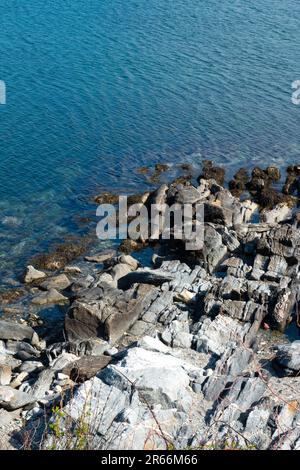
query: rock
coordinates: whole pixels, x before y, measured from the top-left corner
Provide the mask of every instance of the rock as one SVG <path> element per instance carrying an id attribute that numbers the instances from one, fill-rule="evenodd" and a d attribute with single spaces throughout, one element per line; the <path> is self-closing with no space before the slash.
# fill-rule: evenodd
<path id="1" fill-rule="evenodd" d="M 117 281 L 132 272 L 132 270 L 130 266 L 129 265 L 120 263 L 121 264 L 118 264 L 112 268 L 111 275 L 113 279 L 113 280 Z"/>
<path id="2" fill-rule="evenodd" d="M 9 385 L 11 381 L 12 373 L 11 367 L 8 365 L 0 365 L 0 386 L 2 386 Z"/>
<path id="3" fill-rule="evenodd" d="M 91 299 L 84 297 L 75 300 L 66 318 L 65 325 L 67 336 L 70 341 L 94 339 L 98 337 L 111 342 L 111 345 L 120 338 L 139 318 L 157 295 L 157 290 L 153 287 L 145 285 L 141 285 L 134 291 L 123 292 L 103 284 L 97 287 L 95 291 L 90 290 Z"/>
<path id="4" fill-rule="evenodd" d="M 64 272 L 72 274 L 80 274 L 82 273 L 81 269 L 77 266 L 65 266 L 64 268 Z"/>
<path id="5" fill-rule="evenodd" d="M 279 292 L 276 302 L 275 306 L 271 314 L 272 323 L 274 327 L 278 329 L 279 331 L 284 332 L 288 321 L 291 316 L 293 309 L 295 305 L 296 301 L 295 293 L 291 291 L 288 287 Z"/>
<path id="6" fill-rule="evenodd" d="M 0 405 L 5 409 L 9 411 L 13 411 L 35 402 L 35 397 L 19 390 L 14 389 L 9 386 L 0 386 Z"/>
<path id="7" fill-rule="evenodd" d="M 68 288 L 71 284 L 70 280 L 68 278 L 65 274 L 60 274 L 60 275 L 50 278 L 40 284 L 40 288 L 47 290 L 55 289 L 60 290 L 64 290 Z"/>
<path id="8" fill-rule="evenodd" d="M 40 372 L 37 379 L 31 387 L 31 394 L 35 397 L 35 401 L 39 400 L 44 398 L 46 393 L 51 387 L 52 382 L 54 378 L 54 374 L 55 374 L 54 370 L 45 369 Z"/>
<path id="9" fill-rule="evenodd" d="M 51 368 L 51 370 L 58 371 L 60 371 L 67 367 L 70 364 L 74 364 L 74 362 L 79 360 L 79 357 L 71 353 L 64 352 L 54 359 L 49 361 L 49 365 Z"/>
<path id="10" fill-rule="evenodd" d="M 44 364 L 39 361 L 26 361 L 21 364 L 19 368 L 19 372 L 21 373 L 25 372 L 29 374 L 34 373 L 36 373 L 43 369 L 44 369 Z"/>
<path id="11" fill-rule="evenodd" d="M 182 409 L 187 409 L 191 404 L 190 398 L 187 393 L 189 389 L 190 378 L 188 372 L 196 369 L 196 368 L 175 357 L 157 352 L 147 350 L 137 347 L 126 351 L 121 361 L 114 365 L 107 366 L 101 373 L 99 377 L 108 385 L 113 386 L 121 390 L 130 389 L 133 383 L 135 389 L 139 392 L 150 405 L 160 403 L 163 409 L 174 408 Z"/>
<path id="12" fill-rule="evenodd" d="M 188 187 L 183 187 L 179 189 L 175 196 L 175 202 L 179 204 L 194 204 L 201 200 L 201 193 L 193 186 L 186 186 Z"/>
<path id="13" fill-rule="evenodd" d="M 261 218 L 262 222 L 267 223 L 279 223 L 286 220 L 291 217 L 292 214 L 292 210 L 287 203 L 284 202 L 279 204 L 272 209 L 270 210 L 263 210 L 261 213 Z"/>
<path id="14" fill-rule="evenodd" d="M 285 375 L 294 375 L 299 373 L 300 369 L 300 340 L 287 344 L 280 345 L 275 349 L 277 349 L 276 354 L 274 361 L 282 370 Z"/>
<path id="15" fill-rule="evenodd" d="M 2 320 L 0 320 L 0 339 L 5 340 L 13 340 L 20 341 L 27 340 L 31 341 L 35 334 L 34 330 L 30 327 L 22 324 L 19 324 Z"/>
<path id="16" fill-rule="evenodd" d="M 13 388 L 19 388 L 24 381 L 25 380 L 26 380 L 29 374 L 27 374 L 29 373 L 24 371 L 20 373 L 19 373 L 9 385 Z"/>
<path id="17" fill-rule="evenodd" d="M 36 305 L 45 305 L 63 303 L 67 302 L 70 300 L 68 298 L 64 296 L 60 293 L 54 288 L 50 288 L 50 290 L 42 293 L 36 296 L 32 299 L 32 303 Z"/>
<path id="18" fill-rule="evenodd" d="M 88 380 L 97 374 L 101 370 L 105 368 L 111 361 L 111 357 L 103 355 L 101 356 L 89 356 L 83 357 L 78 360 L 74 362 L 69 364 L 62 369 L 63 374 L 69 376 L 73 381 L 78 383 Z"/>
<path id="19" fill-rule="evenodd" d="M 204 160 L 203 165 L 203 171 L 201 176 L 199 177 L 207 180 L 212 179 L 214 179 L 218 184 L 222 185 L 224 182 L 225 175 L 225 171 L 224 169 L 220 167 L 214 166 L 212 161 L 208 160 Z"/>
<path id="20" fill-rule="evenodd" d="M 46 274 L 43 272 L 36 269 L 31 265 L 29 265 L 28 267 L 27 265 L 26 272 L 24 278 L 24 282 L 27 283 L 31 283 L 37 280 L 39 280 L 46 277 Z"/>
<path id="21" fill-rule="evenodd" d="M 102 252 L 101 253 L 90 256 L 86 256 L 85 259 L 86 261 L 96 263 L 103 263 L 117 255 L 115 250 L 106 250 Z"/>

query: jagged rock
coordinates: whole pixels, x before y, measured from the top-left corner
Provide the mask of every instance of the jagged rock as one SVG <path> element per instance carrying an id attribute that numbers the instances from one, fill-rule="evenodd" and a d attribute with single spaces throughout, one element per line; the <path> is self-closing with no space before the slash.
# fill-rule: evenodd
<path id="1" fill-rule="evenodd" d="M 251 341 L 251 323 L 242 323 L 232 318 L 221 315 L 218 315 L 213 321 L 209 318 L 204 318 L 197 333 L 196 332 L 194 340 L 195 344 L 195 348 L 198 352 L 202 352 L 206 353 L 210 352 L 221 356 L 226 350 L 228 343 L 233 342 L 242 343 L 249 345 Z"/>
<path id="2" fill-rule="evenodd" d="M 121 390 L 130 389 L 132 385 L 147 402 L 151 405 L 159 402 L 164 409 L 173 408 L 177 408 L 181 410 L 186 410 L 191 404 L 191 399 L 186 392 L 189 388 L 190 378 L 188 372 L 196 369 L 195 367 L 175 357 L 157 352 L 151 351 L 139 347 L 127 350 L 121 361 L 114 365 L 110 365 L 103 370 L 100 377 L 107 385 L 114 386 Z"/>
<path id="3" fill-rule="evenodd" d="M 252 358 L 253 354 L 252 350 L 241 347 L 229 346 L 217 363 L 213 374 L 204 385 L 203 392 L 206 399 L 210 401 L 216 401 L 228 383 L 232 383 L 236 377 L 242 373 L 249 364 Z"/>
<path id="4" fill-rule="evenodd" d="M 68 340 L 72 341 L 90 339 L 100 337 L 113 343 L 123 335 L 143 313 L 157 295 L 157 290 L 153 287 L 145 285 L 140 285 L 136 290 L 123 292 L 113 289 L 106 285 L 96 287 L 94 291 L 90 291 L 91 299 L 84 297 L 80 298 L 74 302 L 66 318 L 65 325 Z"/>
<path id="5" fill-rule="evenodd" d="M 257 317 L 261 321 L 263 317 L 263 314 L 261 306 L 251 301 L 245 302 L 243 301 L 229 300 L 225 299 L 221 306 L 221 313 L 226 314 L 234 318 L 247 322 L 253 322 Z"/>
<path id="6" fill-rule="evenodd" d="M 276 364 L 280 367 L 285 375 L 294 375 L 300 372 L 300 342 L 299 340 L 289 344 L 285 344 L 277 346 L 276 356 L 274 360 Z"/>
<path id="7" fill-rule="evenodd" d="M 209 224 L 205 226 L 205 233 L 204 248 L 203 253 L 204 257 L 209 273 L 212 273 L 218 264 L 225 258 L 227 251 L 227 247 L 223 244 L 222 235 L 218 233 L 212 225 Z"/>
<path id="8" fill-rule="evenodd" d="M 34 281 L 39 280 L 46 277 L 46 274 L 43 272 L 36 269 L 31 265 L 29 265 L 28 267 L 27 265 L 26 272 L 24 278 L 24 282 L 27 283 L 31 283 Z"/>
<path id="9" fill-rule="evenodd" d="M 10 385 L 12 374 L 12 371 L 11 366 L 2 364 L 4 365 L 0 365 L 0 386 Z"/>
<path id="10" fill-rule="evenodd" d="M 212 179 L 216 181 L 221 186 L 224 182 L 225 175 L 225 171 L 224 169 L 220 167 L 214 166 L 212 161 L 206 159 L 203 163 L 203 171 L 201 176 L 199 177 L 207 180 Z"/>
<path id="11" fill-rule="evenodd" d="M 30 389 L 30 393 L 35 397 L 35 401 L 39 400 L 44 398 L 46 393 L 51 387 L 52 381 L 53 381 L 55 372 L 54 373 L 54 370 L 45 369 L 47 370 L 42 370 L 39 374 L 37 379 L 31 387 Z"/>
<path id="12" fill-rule="evenodd" d="M 279 292 L 274 308 L 271 315 L 272 323 L 279 331 L 284 332 L 287 323 L 292 313 L 296 300 L 295 292 L 288 288 L 286 288 Z"/>
<path id="13" fill-rule="evenodd" d="M 263 210 L 261 213 L 261 218 L 262 222 L 267 223 L 278 223 L 283 221 L 291 217 L 292 213 L 292 209 L 285 203 L 281 203 L 270 210 Z"/>
<path id="14" fill-rule="evenodd" d="M 85 259 L 86 261 L 96 263 L 103 263 L 117 255 L 115 250 L 107 250 L 102 252 L 101 253 L 90 256 L 86 256 Z"/>

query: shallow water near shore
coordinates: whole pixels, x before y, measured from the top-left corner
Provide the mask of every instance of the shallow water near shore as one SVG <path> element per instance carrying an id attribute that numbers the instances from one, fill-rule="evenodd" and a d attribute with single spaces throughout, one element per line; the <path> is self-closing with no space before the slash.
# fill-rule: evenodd
<path id="1" fill-rule="evenodd" d="M 300 77 L 299 20 L 300 4 L 294 0 L 256 0 L 246 3 L 239 0 L 208 1 L 200 0 L 131 0 L 51 1 L 33 0 L 16 4 L 3 0 L 0 6 L 1 21 L 0 42 L 1 49 L 0 78 L 7 84 L 7 104 L 0 107 L 0 276 L 3 284 L 11 284 L 32 254 L 46 250 L 51 243 L 63 241 L 69 233 L 81 235 L 88 229 L 78 220 L 78 216 L 95 218 L 95 207 L 87 202 L 91 195 L 102 190 L 132 193 L 145 189 L 149 185 L 135 168 L 160 162 L 168 163 L 189 162 L 199 166 L 205 156 L 225 166 L 229 175 L 240 166 L 277 164 L 282 168 L 288 163 L 298 162 L 300 150 L 299 126 L 300 108 L 291 103 L 291 83 Z"/>

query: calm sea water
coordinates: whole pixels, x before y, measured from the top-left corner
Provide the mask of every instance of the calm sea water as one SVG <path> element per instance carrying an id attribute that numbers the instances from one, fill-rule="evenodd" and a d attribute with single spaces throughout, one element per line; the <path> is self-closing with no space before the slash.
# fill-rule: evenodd
<path id="1" fill-rule="evenodd" d="M 7 84 L 7 106 L 0 106 L 0 269 L 2 284 L 21 269 L 30 255 L 46 248 L 49 243 L 61 240 L 71 231 L 80 231 L 76 216 L 94 213 L 94 207 L 87 204 L 88 196 L 98 190 L 119 188 L 123 191 L 134 192 L 144 184 L 141 176 L 134 170 L 137 166 L 152 165 L 159 161 L 170 163 L 186 161 L 200 164 L 203 157 L 210 157 L 227 167 L 229 172 L 242 165 L 299 162 L 300 150 L 300 107 L 291 104 L 291 83 L 300 77 L 300 2 L 295 0 L 74 0 L 0 0 L 0 78 Z"/>

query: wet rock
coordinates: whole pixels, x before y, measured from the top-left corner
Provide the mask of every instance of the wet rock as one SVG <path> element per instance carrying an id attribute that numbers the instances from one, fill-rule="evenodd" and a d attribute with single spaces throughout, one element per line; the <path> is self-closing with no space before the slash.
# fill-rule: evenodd
<path id="1" fill-rule="evenodd" d="M 32 328 L 23 324 L 19 324 L 11 322 L 0 320 L 0 339 L 5 340 L 13 340 L 20 341 L 27 340 L 32 341 L 32 340 L 36 334 Z"/>
<path id="2" fill-rule="evenodd" d="M 16 288 L 14 289 L 10 289 L 0 293 L 0 303 L 5 304 L 9 304 L 13 302 L 17 301 L 26 295 L 26 291 L 24 289 Z"/>
<path id="3" fill-rule="evenodd" d="M 247 170 L 243 168 L 242 168 L 238 170 L 238 171 L 234 176 L 234 177 L 229 183 L 229 188 L 234 195 L 239 196 L 242 192 L 246 190 L 246 186 L 249 182 L 249 176 Z"/>
<path id="4" fill-rule="evenodd" d="M 54 288 L 50 288 L 50 290 L 42 293 L 32 298 L 32 303 L 36 305 L 43 305 L 56 304 L 68 302 L 69 300 L 68 298 L 64 296 Z"/>
<path id="5" fill-rule="evenodd" d="M 90 256 L 86 256 L 85 259 L 86 261 L 96 263 L 103 263 L 117 255 L 115 250 L 106 250 L 102 252 L 101 253 Z"/>
<path id="6" fill-rule="evenodd" d="M 28 267 L 27 265 L 26 272 L 24 278 L 24 282 L 27 283 L 31 283 L 34 281 L 39 280 L 46 277 L 46 274 L 43 272 L 36 269 L 31 265 L 29 265 Z"/>
<path id="7" fill-rule="evenodd" d="M 98 195 L 93 198 L 94 202 L 95 202 L 100 205 L 101 204 L 110 204 L 114 205 L 118 204 L 119 200 L 119 196 L 120 195 L 109 192 L 104 192 L 99 195 Z"/>
<path id="8" fill-rule="evenodd" d="M 71 283 L 68 277 L 64 274 L 60 274 L 60 275 L 50 278 L 45 281 L 41 283 L 39 287 L 46 290 L 56 289 L 57 290 L 64 290 L 68 288 L 71 284 Z"/>
<path id="9" fill-rule="evenodd" d="M 129 254 L 135 251 L 141 250 L 144 246 L 145 245 L 141 242 L 138 242 L 134 240 L 128 239 L 124 239 L 126 240 L 123 240 L 119 247 L 119 250 L 124 253 Z"/>
<path id="10" fill-rule="evenodd" d="M 39 269 L 45 269 L 51 271 L 55 271 L 63 268 L 67 265 L 72 261 L 77 258 L 85 252 L 90 241 L 86 239 L 81 239 L 79 243 L 68 243 L 57 246 L 55 250 L 51 253 L 39 255 L 32 259 L 34 265 Z"/>

